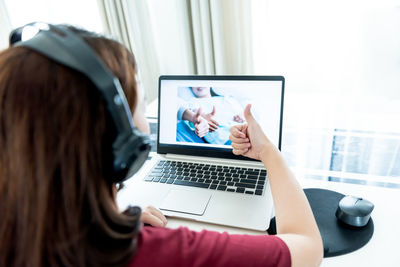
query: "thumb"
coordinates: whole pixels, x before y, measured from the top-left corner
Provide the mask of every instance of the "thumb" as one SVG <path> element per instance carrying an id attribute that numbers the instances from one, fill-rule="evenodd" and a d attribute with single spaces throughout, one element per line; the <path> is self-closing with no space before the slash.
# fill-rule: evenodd
<path id="1" fill-rule="evenodd" d="M 213 116 L 215 115 L 216 111 L 216 109 L 214 105 L 212 111 L 210 114 Z"/>
<path id="2" fill-rule="evenodd" d="M 201 114 L 201 108 L 199 108 L 196 113 L 195 116 L 195 117 L 194 121 L 198 123 L 200 122 L 199 118 Z"/>
<path id="3" fill-rule="evenodd" d="M 251 104 L 249 104 L 245 107 L 244 114 L 245 118 L 248 123 L 250 123 L 255 120 L 250 110 L 251 108 Z"/>

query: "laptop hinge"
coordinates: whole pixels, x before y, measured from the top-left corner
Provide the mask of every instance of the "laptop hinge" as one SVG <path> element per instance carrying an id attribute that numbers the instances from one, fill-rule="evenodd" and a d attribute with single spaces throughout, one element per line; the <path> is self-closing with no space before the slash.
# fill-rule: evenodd
<path id="1" fill-rule="evenodd" d="M 263 163 L 258 161 L 244 160 L 229 159 L 225 159 L 210 157 L 190 156 L 186 155 L 174 154 L 166 154 L 164 155 L 163 155 L 166 159 L 173 160 L 192 162 L 214 164 L 219 164 L 231 166 L 236 166 L 240 165 L 242 167 L 258 167 L 256 168 L 264 167 Z"/>

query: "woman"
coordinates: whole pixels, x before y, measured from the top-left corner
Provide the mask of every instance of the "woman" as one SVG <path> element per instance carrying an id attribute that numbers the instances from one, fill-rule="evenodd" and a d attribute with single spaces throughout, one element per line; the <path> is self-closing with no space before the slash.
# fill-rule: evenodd
<path id="1" fill-rule="evenodd" d="M 139 208 L 131 208 L 120 214 L 115 201 L 116 187 L 109 178 L 112 173 L 111 145 L 116 132 L 101 97 L 91 82 L 81 74 L 58 64 L 27 48 L 15 46 L 2 51 L 0 55 L 0 211 L 2 218 L 0 225 L 0 266 L 236 266 L 240 265 L 287 266 L 311 266 L 320 264 L 322 253 L 321 239 L 310 208 L 304 195 L 277 150 L 264 135 L 247 106 L 245 113 L 248 124 L 231 128 L 232 152 L 262 160 L 268 167 L 269 177 L 274 198 L 278 232 L 278 236 L 247 236 L 221 234 L 207 231 L 196 233 L 183 228 L 173 230 L 165 228 L 166 219 L 156 208 L 149 208 L 142 213 Z M 87 32 L 69 27 L 88 43 L 120 81 L 134 116 L 135 126 L 144 131 L 148 129 L 142 111 L 143 101 L 138 94 L 135 76 L 137 70 L 133 55 L 119 43 Z M 142 226 L 144 222 L 158 227 Z"/>

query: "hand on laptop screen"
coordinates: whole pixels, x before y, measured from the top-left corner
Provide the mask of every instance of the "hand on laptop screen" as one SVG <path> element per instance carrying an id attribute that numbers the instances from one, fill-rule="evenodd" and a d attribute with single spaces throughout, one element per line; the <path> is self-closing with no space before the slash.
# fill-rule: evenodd
<path id="1" fill-rule="evenodd" d="M 179 104 L 177 112 L 178 119 L 177 124 L 176 141 L 181 142 L 206 143 L 220 145 L 230 145 L 229 134 L 230 127 L 244 122 L 243 113 L 244 109 L 235 96 L 228 95 L 226 88 L 218 88 L 218 93 L 211 87 L 178 87 Z M 185 98 L 181 97 L 185 94 Z"/>
<path id="2" fill-rule="evenodd" d="M 211 132 L 217 130 L 218 130 L 219 123 L 214 119 L 216 111 L 216 109 L 214 105 L 210 113 L 207 113 L 199 112 L 202 117 L 206 119 L 209 126 L 209 131 Z M 201 109 L 202 108 L 198 109 L 201 110 Z"/>

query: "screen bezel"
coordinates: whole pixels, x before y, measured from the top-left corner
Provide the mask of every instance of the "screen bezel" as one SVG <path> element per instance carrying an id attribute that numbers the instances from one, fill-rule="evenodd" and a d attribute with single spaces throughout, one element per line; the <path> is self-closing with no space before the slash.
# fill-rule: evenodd
<path id="1" fill-rule="evenodd" d="M 237 156 L 232 153 L 232 149 L 210 147 L 169 144 L 160 144 L 160 122 L 159 124 L 160 114 L 161 100 L 159 96 L 161 95 L 161 82 L 164 80 L 209 80 L 244 81 L 282 81 L 281 94 L 281 104 L 280 117 L 279 136 L 278 149 L 281 150 L 283 117 L 284 91 L 285 80 L 283 76 L 241 76 L 203 75 L 163 75 L 159 77 L 158 92 L 158 122 L 157 145 L 157 153 L 162 154 L 179 154 L 195 156 L 210 157 L 244 160 L 252 160 L 242 156 Z"/>

